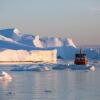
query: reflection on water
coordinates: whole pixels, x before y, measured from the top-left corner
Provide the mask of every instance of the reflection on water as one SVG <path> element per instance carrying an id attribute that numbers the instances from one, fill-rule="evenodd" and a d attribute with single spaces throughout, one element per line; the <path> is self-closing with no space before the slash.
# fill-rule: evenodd
<path id="1" fill-rule="evenodd" d="M 0 83 L 4 88 L 8 86 L 12 80 L 0 80 Z"/>
<path id="2" fill-rule="evenodd" d="M 65 70 L 59 71 L 54 70 L 46 72 L 25 72 L 27 71 L 19 72 L 13 72 L 9 71 L 13 77 L 13 78 L 12 82 L 8 82 L 7 85 L 4 85 L 5 83 L 0 82 L 0 100 L 100 100 L 100 83 L 99 78 L 100 70 L 98 67 L 96 71 L 97 72 L 86 71 L 69 71 Z"/>

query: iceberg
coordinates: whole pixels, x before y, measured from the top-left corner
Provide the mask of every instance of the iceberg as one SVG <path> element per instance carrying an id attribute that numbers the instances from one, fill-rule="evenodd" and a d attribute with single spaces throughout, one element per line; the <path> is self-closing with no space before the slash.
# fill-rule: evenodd
<path id="1" fill-rule="evenodd" d="M 63 38 L 53 37 L 42 38 L 41 39 L 39 35 L 34 36 L 34 35 L 27 34 L 23 34 L 16 28 L 12 28 L 10 29 L 6 29 L 0 30 L 0 52 L 1 50 L 0 55 L 3 57 L 0 60 L 7 60 L 8 58 L 6 59 L 6 57 L 4 58 L 3 55 L 6 56 L 5 54 L 9 57 L 8 53 L 6 52 L 8 52 L 12 55 L 14 56 L 11 58 L 19 61 L 22 59 L 20 55 L 22 54 L 27 56 L 27 57 L 23 60 L 28 59 L 26 60 L 32 59 L 32 61 L 38 58 L 38 59 L 43 61 L 49 59 L 51 59 L 51 55 L 53 54 L 48 55 L 50 53 L 47 53 L 47 57 L 48 56 L 50 56 L 50 58 L 48 57 L 47 59 L 46 55 L 44 55 L 46 51 L 49 52 L 47 51 L 57 50 L 56 53 L 56 57 L 64 59 L 70 59 L 68 58 L 72 59 L 74 56 L 75 51 L 76 53 L 77 48 L 73 42 L 71 38 L 65 38 L 67 39 Z M 39 56 L 37 56 L 37 51 L 38 53 Z M 35 56 L 34 58 L 33 60 L 33 56 Z M 1 51 L 4 50 L 6 51 Z M 41 50 L 41 54 L 40 52 Z M 26 55 L 30 55 L 28 56 Z M 24 59 L 24 56 L 23 57 Z M 55 57 L 54 58 L 55 60 Z"/>
<path id="2" fill-rule="evenodd" d="M 90 48 L 86 48 L 85 47 L 84 52 L 87 54 L 88 58 L 93 59 L 98 59 L 99 57 L 99 55 L 97 49 Z"/>
<path id="3" fill-rule="evenodd" d="M 74 59 L 75 54 L 78 50 L 78 48 L 75 48 L 71 46 L 61 46 L 63 47 L 58 47 L 57 50 L 57 54 L 58 58 L 65 59 Z"/>
<path id="4" fill-rule="evenodd" d="M 6 60 L 9 58 L 3 57 L 7 55 L 9 57 L 10 57 L 9 54 L 13 55 L 12 57 L 13 61 L 15 58 L 15 61 L 22 61 L 26 60 L 31 61 L 37 61 L 37 59 L 41 61 L 46 61 L 48 60 L 60 58 L 61 59 L 74 59 L 74 57 L 75 53 L 79 51 L 79 49 L 75 44 L 73 40 L 74 39 L 69 38 L 55 37 L 41 37 L 38 35 L 26 34 L 20 32 L 19 29 L 15 28 L 10 28 L 8 29 L 4 29 L 0 30 L 0 59 L 1 61 L 5 59 Z M 88 58 L 95 59 L 97 59 L 97 56 L 100 60 L 100 52 L 98 53 L 95 49 L 89 48 L 85 48 L 84 51 L 87 54 Z M 53 55 L 52 52 L 55 52 Z M 55 58 L 50 58 L 53 57 Z M 11 58 L 10 59 L 12 62 Z M 21 55 L 22 53 L 22 57 Z"/>
<path id="5" fill-rule="evenodd" d="M 71 38 L 66 38 L 68 39 L 63 38 L 52 37 L 48 38 L 42 39 L 43 43 L 42 47 L 47 48 L 53 48 L 57 49 L 57 57 L 63 59 L 73 59 L 75 54 L 78 50 L 78 49 L 75 45 Z"/>

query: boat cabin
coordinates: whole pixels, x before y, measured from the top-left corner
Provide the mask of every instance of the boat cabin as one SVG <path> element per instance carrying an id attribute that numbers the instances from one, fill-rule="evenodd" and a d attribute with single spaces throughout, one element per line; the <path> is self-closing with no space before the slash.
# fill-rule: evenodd
<path id="1" fill-rule="evenodd" d="M 88 64 L 88 60 L 86 54 L 81 52 L 83 51 L 80 49 L 80 53 L 75 54 L 75 59 L 74 64 L 79 65 L 84 65 Z"/>

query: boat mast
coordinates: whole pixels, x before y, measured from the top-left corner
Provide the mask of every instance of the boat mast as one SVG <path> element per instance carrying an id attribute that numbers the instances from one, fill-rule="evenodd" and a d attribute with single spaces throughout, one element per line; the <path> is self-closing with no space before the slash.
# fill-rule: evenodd
<path id="1" fill-rule="evenodd" d="M 82 48 L 80 48 L 80 54 L 82 54 Z"/>

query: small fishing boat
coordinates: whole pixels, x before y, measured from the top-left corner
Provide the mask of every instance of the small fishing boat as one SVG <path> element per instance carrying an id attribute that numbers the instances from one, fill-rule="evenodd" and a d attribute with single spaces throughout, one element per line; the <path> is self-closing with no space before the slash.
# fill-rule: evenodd
<path id="1" fill-rule="evenodd" d="M 84 53 L 82 53 L 82 49 L 80 49 L 80 53 L 75 54 L 75 57 L 74 64 L 79 65 L 84 65 L 88 64 L 88 60 L 86 54 Z"/>

